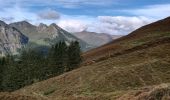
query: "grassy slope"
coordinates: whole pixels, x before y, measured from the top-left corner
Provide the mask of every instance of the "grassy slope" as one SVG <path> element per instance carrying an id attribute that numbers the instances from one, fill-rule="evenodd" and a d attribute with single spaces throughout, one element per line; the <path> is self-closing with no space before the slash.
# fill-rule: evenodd
<path id="1" fill-rule="evenodd" d="M 91 65 L 85 66 L 57 77 L 49 79 L 45 81 L 37 83 L 14 92 L 14 94 L 17 93 L 27 95 L 31 95 L 37 97 L 41 97 L 58 100 L 66 99 L 67 100 L 76 100 L 74 99 L 83 100 L 113 100 L 120 97 L 128 91 L 137 89 L 144 86 L 161 84 L 162 83 L 170 83 L 170 31 L 169 27 L 166 26 L 170 24 L 170 18 L 163 20 L 158 22 L 158 23 L 146 26 L 135 31 L 129 35 L 119 39 L 109 44 L 97 49 L 95 49 L 85 54 L 85 57 L 92 59 L 99 59 L 101 60 Z M 110 55 L 108 59 L 101 59 L 101 57 Z"/>
<path id="2" fill-rule="evenodd" d="M 84 54 L 85 61 L 88 62 L 92 60 L 97 60 L 102 58 L 103 57 L 108 57 L 113 54 L 119 52 L 123 51 L 123 50 L 127 49 L 143 44 L 147 42 L 152 41 L 155 39 L 166 37 L 170 37 L 170 27 L 169 29 L 170 23 L 170 17 L 167 18 L 159 21 L 158 21 L 142 27 L 136 30 L 130 34 L 126 36 L 120 38 L 108 44 L 103 46 L 89 51 L 85 53 Z"/>
<path id="3" fill-rule="evenodd" d="M 26 87 L 20 90 L 16 91 L 16 93 L 27 94 L 38 96 L 46 96 L 52 99 L 57 98 L 60 100 L 62 97 L 62 99 L 66 98 L 68 100 L 77 98 L 82 99 L 82 98 L 90 100 L 91 99 L 104 100 L 113 99 L 120 95 L 124 94 L 127 90 L 135 89 L 143 86 L 152 85 L 163 83 L 167 83 L 170 82 L 170 41 L 165 41 L 167 42 L 159 43 L 159 44 L 132 52 L 121 55 L 116 57 L 112 57 L 110 58 L 88 66 L 84 66 L 78 69 L 60 76 Z"/>
<path id="4" fill-rule="evenodd" d="M 36 98 L 38 97 L 28 96 L 22 95 L 18 95 L 14 94 L 16 95 L 9 93 L 0 93 L 0 100 L 48 100 L 40 97 Z"/>
<path id="5" fill-rule="evenodd" d="M 170 84 L 159 84 L 161 85 L 150 86 L 139 88 L 141 89 L 133 90 L 131 92 L 131 90 L 126 93 L 117 100 L 170 100 Z"/>

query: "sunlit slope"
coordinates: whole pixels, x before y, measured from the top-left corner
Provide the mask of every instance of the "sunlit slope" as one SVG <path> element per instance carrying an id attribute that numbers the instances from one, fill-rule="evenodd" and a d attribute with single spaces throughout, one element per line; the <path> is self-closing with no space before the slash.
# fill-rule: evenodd
<path id="1" fill-rule="evenodd" d="M 110 57 L 110 55 L 114 55 L 112 54 L 117 53 L 127 49 L 133 48 L 133 47 L 141 45 L 154 40 L 157 39 L 165 38 L 166 37 L 170 37 L 170 27 L 169 29 L 170 23 L 170 17 L 167 18 L 159 21 L 158 21 L 142 27 L 138 29 L 126 36 L 125 36 L 113 41 L 110 43 L 103 46 L 89 51 L 83 54 L 85 62 L 96 61 L 96 60 Z"/>
<path id="2" fill-rule="evenodd" d="M 43 96 L 53 100 L 63 100 L 61 99 L 71 100 L 114 100 L 119 98 L 125 93 L 130 90 L 136 89 L 144 86 L 153 85 L 170 82 L 170 38 L 166 36 L 159 39 L 155 39 L 151 42 L 148 42 L 142 45 L 123 51 L 118 54 L 107 59 L 93 64 L 92 65 L 84 66 L 78 69 L 57 77 L 49 79 L 45 81 L 34 84 L 17 91 L 14 93 L 25 94 L 35 96 Z"/>

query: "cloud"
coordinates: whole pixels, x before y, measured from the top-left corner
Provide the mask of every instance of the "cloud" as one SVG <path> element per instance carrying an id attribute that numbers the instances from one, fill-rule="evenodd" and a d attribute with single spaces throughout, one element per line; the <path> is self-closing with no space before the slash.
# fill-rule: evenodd
<path id="1" fill-rule="evenodd" d="M 161 4 L 159 5 L 152 5 L 146 6 L 142 8 L 134 9 L 127 10 L 123 10 L 124 12 L 129 13 L 133 15 L 140 16 L 144 16 L 152 18 L 159 19 L 164 18 L 170 16 L 170 4 Z"/>
<path id="2" fill-rule="evenodd" d="M 16 19 L 13 17 L 1 17 L 0 20 L 4 21 L 8 23 L 10 23 L 14 21 Z"/>
<path id="3" fill-rule="evenodd" d="M 40 19 L 51 20 L 55 20 L 60 18 L 60 14 L 54 10 L 49 9 L 44 11 L 43 11 L 38 14 L 38 16 Z"/>
<path id="4" fill-rule="evenodd" d="M 70 20 L 66 19 L 68 20 L 63 20 L 59 21 L 58 25 L 64 29 L 68 31 L 73 33 L 76 32 L 80 32 L 87 29 L 88 26 L 87 26 L 86 22 L 84 22 L 80 20 L 76 20 L 68 19 Z"/>
<path id="5" fill-rule="evenodd" d="M 70 32 L 80 32 L 85 30 L 87 31 L 101 33 L 105 33 L 115 35 L 124 35 L 129 33 L 140 27 L 149 23 L 153 21 L 154 20 L 149 19 L 145 17 L 135 17 L 117 16 L 99 16 L 94 18 L 88 18 L 91 16 L 87 16 L 85 17 L 81 17 L 78 19 L 61 19 L 58 24 L 61 27 L 66 30 Z"/>
<path id="6" fill-rule="evenodd" d="M 88 28 L 90 29 L 88 30 L 94 31 L 100 33 L 107 33 L 115 35 L 124 35 L 129 33 L 140 27 L 149 23 L 153 21 L 145 17 L 134 17 L 118 16 L 98 16 L 98 22 L 97 20 L 96 24 L 92 24 L 92 26 Z"/>
<path id="7" fill-rule="evenodd" d="M 1 20 L 3 20 L 7 22 L 11 22 L 12 20 L 12 22 L 16 21 L 27 20 L 25 19 L 32 20 L 36 19 L 36 14 L 33 13 L 28 11 L 27 9 L 21 8 L 17 6 L 11 6 L 13 7 L 9 7 L 5 9 L 4 9 L 0 12 Z"/>

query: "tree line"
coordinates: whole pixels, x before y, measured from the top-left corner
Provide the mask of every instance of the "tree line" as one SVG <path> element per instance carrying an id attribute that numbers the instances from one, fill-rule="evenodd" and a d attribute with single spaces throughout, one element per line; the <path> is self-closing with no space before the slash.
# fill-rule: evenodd
<path id="1" fill-rule="evenodd" d="M 34 83 L 40 81 L 59 75 L 72 70 L 78 68 L 82 60 L 81 56 L 81 52 L 79 44 L 79 42 L 75 41 L 73 42 L 71 42 L 69 46 L 64 42 L 60 42 L 53 46 L 52 46 L 48 52 L 48 54 L 44 54 L 44 52 L 40 51 L 33 50 L 29 49 L 30 50 L 25 50 L 22 52 L 20 57 L 18 58 L 11 56 L 7 56 L 3 58 L 0 59 L 0 91 L 13 91 L 23 87 Z"/>

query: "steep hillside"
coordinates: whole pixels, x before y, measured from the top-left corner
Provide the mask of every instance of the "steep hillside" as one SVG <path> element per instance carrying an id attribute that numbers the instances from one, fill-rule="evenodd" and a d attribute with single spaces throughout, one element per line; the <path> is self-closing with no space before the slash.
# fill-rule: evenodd
<path id="1" fill-rule="evenodd" d="M 140 46 L 125 51 L 108 59 L 98 62 L 94 64 L 82 67 L 76 70 L 67 73 L 58 77 L 52 78 L 42 82 L 37 83 L 31 86 L 29 86 L 15 92 L 21 94 L 27 94 L 36 96 L 41 95 L 50 99 L 55 100 L 110 100 L 114 100 L 119 98 L 125 93 L 130 90 L 137 89 L 144 86 L 153 85 L 170 82 L 170 72 L 169 74 L 170 68 L 170 37 L 166 38 L 163 38 L 159 40 L 156 40 L 150 43 L 150 42 Z M 145 100 L 144 98 L 140 100 Z"/>
<path id="2" fill-rule="evenodd" d="M 93 61 L 98 59 L 107 58 L 113 54 L 116 53 L 120 52 L 124 50 L 132 48 L 136 46 L 141 45 L 147 42 L 152 41 L 156 39 L 160 39 L 166 37 L 170 37 L 170 27 L 169 29 L 170 23 L 170 17 L 167 18 L 159 21 L 158 21 L 142 27 L 136 30 L 128 35 L 115 40 L 115 41 L 112 42 L 101 47 L 91 50 L 88 52 L 84 53 L 84 59 L 88 62 L 93 60 Z"/>
<path id="3" fill-rule="evenodd" d="M 54 23 L 48 26 L 44 24 L 41 23 L 39 26 L 35 26 L 25 21 L 23 21 L 21 22 L 11 23 L 10 26 L 14 27 L 21 31 L 23 33 L 30 38 L 30 42 L 33 44 L 44 45 L 44 46 L 48 46 L 55 43 L 59 41 L 64 41 L 68 44 L 72 41 L 78 41 L 80 44 L 82 50 L 86 50 L 85 51 L 90 49 L 91 47 L 91 46 L 82 40 L 74 36 L 70 33 L 64 30 L 55 24 Z"/>
<path id="4" fill-rule="evenodd" d="M 72 34 L 79 38 L 83 40 L 89 44 L 94 45 L 96 47 L 98 47 L 107 43 L 111 42 L 113 40 L 112 36 L 107 34 L 101 33 L 100 34 L 98 33 L 83 31 L 81 32 L 79 32 Z M 117 37 L 113 38 L 116 39 L 116 38 Z"/>
<path id="5" fill-rule="evenodd" d="M 28 43 L 28 38 L 25 36 L 18 30 L 17 29 L 10 26 L 4 22 L 2 21 L 0 21 L 0 56 L 3 56 L 9 54 L 15 54 L 19 52 L 17 51 L 23 47 L 21 46 L 23 46 Z"/>
<path id="6" fill-rule="evenodd" d="M 40 82 L 16 91 L 13 93 L 19 94 L 37 96 L 42 96 L 47 98 L 50 100 L 117 100 L 115 99 L 122 100 L 127 100 L 129 99 L 124 99 L 125 97 L 130 98 L 126 94 L 128 95 L 129 91 L 141 90 L 139 88 L 143 87 L 165 83 L 170 83 L 170 37 L 169 28 L 163 28 L 167 25 L 166 23 L 170 21 L 170 17 L 166 19 L 162 20 L 152 24 L 145 26 L 126 36 L 122 38 L 118 39 L 107 45 L 103 46 L 105 48 L 100 50 L 105 50 L 104 54 L 107 50 L 112 51 L 109 57 L 100 59 L 96 62 L 92 64 L 85 66 L 57 77 L 46 80 L 47 81 Z M 148 92 L 148 97 L 153 97 L 152 94 L 156 94 L 151 88 Z M 145 27 L 147 31 L 143 33 L 140 33 L 141 29 L 145 30 Z M 147 100 L 141 96 L 143 99 L 133 99 L 135 100 Z M 162 31 L 157 31 L 158 25 Z M 101 51 L 97 53 L 101 56 Z M 161 97 L 158 92 L 158 98 Z M 129 100 L 132 100 L 133 96 Z M 158 89 L 161 93 L 163 92 Z M 150 26 L 154 25 L 154 27 Z M 168 97 L 163 95 L 164 97 Z"/>

